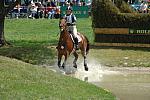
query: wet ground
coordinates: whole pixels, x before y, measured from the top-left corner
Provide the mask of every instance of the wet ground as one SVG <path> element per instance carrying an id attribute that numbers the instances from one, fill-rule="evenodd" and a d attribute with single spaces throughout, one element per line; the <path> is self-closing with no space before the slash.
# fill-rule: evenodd
<path id="1" fill-rule="evenodd" d="M 52 67 L 50 68 L 60 73 L 69 75 L 72 77 L 74 77 L 90 83 L 94 84 L 107 90 L 111 92 L 116 96 L 118 100 L 150 100 L 150 68 L 138 67 L 108 67 L 102 66 L 100 62 L 96 60 L 95 59 L 92 55 L 89 55 L 90 59 L 88 59 L 89 70 L 88 72 L 84 71 L 83 62 L 83 60 L 81 56 L 80 55 L 78 63 L 78 67 L 77 71 L 75 68 L 71 67 L 72 66 L 73 56 L 69 57 L 68 64 L 64 70 L 61 70 L 56 67 L 58 66 Z"/>

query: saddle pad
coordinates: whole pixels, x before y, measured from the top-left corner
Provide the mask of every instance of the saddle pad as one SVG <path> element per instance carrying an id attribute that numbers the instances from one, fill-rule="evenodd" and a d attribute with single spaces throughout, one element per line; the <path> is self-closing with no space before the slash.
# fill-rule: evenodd
<path id="1" fill-rule="evenodd" d="M 81 42 L 82 40 L 82 38 L 80 33 L 77 33 L 78 42 Z"/>
<path id="2" fill-rule="evenodd" d="M 82 40 L 81 34 L 79 33 L 77 33 L 78 42 L 81 42 Z M 74 42 L 73 36 L 70 34 L 72 41 Z"/>

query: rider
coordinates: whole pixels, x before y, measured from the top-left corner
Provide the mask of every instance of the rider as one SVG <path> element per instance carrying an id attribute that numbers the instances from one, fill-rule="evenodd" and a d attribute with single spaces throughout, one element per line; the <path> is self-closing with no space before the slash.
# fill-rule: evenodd
<path id="1" fill-rule="evenodd" d="M 75 44 L 75 48 L 76 50 L 79 49 L 78 44 L 77 32 L 76 23 L 76 17 L 72 12 L 72 7 L 70 6 L 68 6 L 66 10 L 66 13 L 64 17 L 66 20 L 66 21 L 68 28 L 68 32 L 72 34 Z"/>

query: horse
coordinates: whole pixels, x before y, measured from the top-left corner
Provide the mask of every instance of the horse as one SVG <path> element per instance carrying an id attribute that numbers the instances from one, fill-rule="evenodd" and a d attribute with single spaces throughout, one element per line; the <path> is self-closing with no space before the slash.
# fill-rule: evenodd
<path id="1" fill-rule="evenodd" d="M 58 54 L 58 62 L 57 64 L 60 69 L 62 66 L 63 70 L 65 68 L 67 59 L 70 54 L 73 54 L 75 58 L 74 57 L 73 63 L 73 67 L 76 68 L 77 68 L 77 64 L 76 63 L 78 59 L 78 54 L 74 47 L 74 45 L 75 45 L 71 35 L 68 31 L 67 28 L 68 27 L 66 21 L 66 19 L 62 18 L 61 17 L 59 21 L 60 35 L 59 40 L 57 48 Z M 87 60 L 87 55 L 89 51 L 89 41 L 87 37 L 80 33 L 81 41 L 79 43 L 79 48 L 83 57 L 84 57 L 84 67 L 85 71 L 88 71 Z M 61 61 L 63 55 L 65 59 L 64 60 L 63 64 L 61 66 Z"/>

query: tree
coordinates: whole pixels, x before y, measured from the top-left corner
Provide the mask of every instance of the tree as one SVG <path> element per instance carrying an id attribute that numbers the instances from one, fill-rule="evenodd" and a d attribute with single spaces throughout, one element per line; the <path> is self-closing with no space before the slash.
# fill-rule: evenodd
<path id="1" fill-rule="evenodd" d="M 22 1 L 21 0 L 17 0 L 14 2 L 10 2 L 7 7 L 4 5 L 5 0 L 0 0 L 0 46 L 2 46 L 8 44 L 5 39 L 4 34 L 4 25 L 5 17 L 9 12 L 11 10 L 18 4 Z"/>

